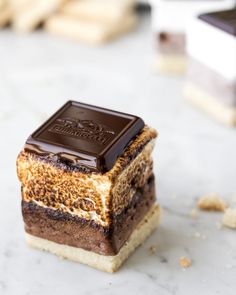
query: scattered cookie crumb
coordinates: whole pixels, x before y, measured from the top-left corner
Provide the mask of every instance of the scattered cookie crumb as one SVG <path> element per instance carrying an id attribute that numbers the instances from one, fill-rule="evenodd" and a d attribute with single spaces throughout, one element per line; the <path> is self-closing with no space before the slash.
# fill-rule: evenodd
<path id="1" fill-rule="evenodd" d="M 182 256 L 179 261 L 180 266 L 183 268 L 187 268 L 191 266 L 192 262 L 189 258 Z"/>
<path id="2" fill-rule="evenodd" d="M 149 253 L 152 255 L 156 253 L 157 251 L 157 247 L 155 246 L 151 246 L 149 249 Z"/>
<path id="3" fill-rule="evenodd" d="M 223 218 L 223 225 L 224 225 L 231 228 L 236 229 L 236 208 L 227 208 L 225 212 Z"/>
<path id="4" fill-rule="evenodd" d="M 161 258 L 160 256 L 160 262 L 163 263 L 168 263 L 168 259 L 167 258 L 162 256 Z"/>
<path id="5" fill-rule="evenodd" d="M 227 206 L 226 202 L 218 195 L 214 193 L 212 193 L 201 197 L 199 200 L 197 205 L 199 209 L 209 211 L 218 211 L 223 212 Z"/>
<path id="6" fill-rule="evenodd" d="M 196 218 L 198 217 L 198 210 L 195 208 L 193 208 L 190 212 L 190 216 L 195 219 Z"/>

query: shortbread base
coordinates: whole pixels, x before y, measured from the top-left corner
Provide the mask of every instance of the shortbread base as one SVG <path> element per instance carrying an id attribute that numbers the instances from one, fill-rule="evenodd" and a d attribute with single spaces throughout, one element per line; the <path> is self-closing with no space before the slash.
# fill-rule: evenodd
<path id="1" fill-rule="evenodd" d="M 196 106 L 204 111 L 209 114 L 220 122 L 226 125 L 231 126 L 236 126 L 236 107 L 234 106 L 230 107 L 232 106 L 225 105 L 212 96 L 202 89 L 191 82 L 187 82 L 184 89 L 184 94 L 187 100 L 194 104 Z"/>
<path id="2" fill-rule="evenodd" d="M 158 227 L 160 219 L 160 208 L 156 203 L 146 215 L 133 232 L 130 237 L 126 243 L 121 249 L 117 255 L 113 256 L 108 256 L 97 254 L 93 252 L 89 251 L 83 249 L 56 243 L 51 241 L 34 236 L 26 233 L 26 241 L 29 246 L 42 250 L 44 250 L 63 258 L 82 263 L 103 271 L 111 273 L 117 271 L 122 264 L 137 247 L 142 244 L 151 233 L 154 229 Z"/>
<path id="3" fill-rule="evenodd" d="M 160 72 L 158 73 L 168 74 L 181 75 L 185 73 L 186 71 L 187 61 L 187 57 L 183 54 L 159 54 L 155 62 L 154 63 L 154 70 Z"/>

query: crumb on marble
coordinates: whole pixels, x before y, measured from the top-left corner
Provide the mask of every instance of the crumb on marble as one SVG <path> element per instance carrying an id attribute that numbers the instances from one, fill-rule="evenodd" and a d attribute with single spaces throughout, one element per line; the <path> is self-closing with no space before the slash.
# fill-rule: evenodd
<path id="1" fill-rule="evenodd" d="M 149 250 L 150 255 L 152 255 L 156 253 L 157 251 L 157 247 L 155 246 L 151 246 L 150 245 Z"/>
<path id="2" fill-rule="evenodd" d="M 214 193 L 210 193 L 201 197 L 198 201 L 197 205 L 199 209 L 207 211 L 218 211 L 222 212 L 226 209 L 227 205 L 226 203 L 218 194 Z"/>
<path id="3" fill-rule="evenodd" d="M 236 229 L 236 207 L 234 208 L 230 208 L 226 209 L 226 210 L 223 216 L 223 225 L 230 228 L 235 229 Z"/>
<path id="4" fill-rule="evenodd" d="M 168 263 L 168 259 L 166 257 L 162 256 L 160 258 L 160 262 L 163 263 Z"/>
<path id="5" fill-rule="evenodd" d="M 192 263 L 191 259 L 188 258 L 184 256 L 182 256 L 181 258 L 180 256 L 179 263 L 182 268 L 186 268 L 190 267 Z"/>

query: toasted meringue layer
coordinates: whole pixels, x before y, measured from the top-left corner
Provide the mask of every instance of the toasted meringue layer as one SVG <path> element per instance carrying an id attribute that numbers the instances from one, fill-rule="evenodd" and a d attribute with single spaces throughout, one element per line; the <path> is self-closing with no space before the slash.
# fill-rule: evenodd
<path id="1" fill-rule="evenodd" d="M 43 160 L 33 154 L 22 151 L 17 160 L 17 170 L 19 179 L 22 185 L 22 197 L 24 201 L 32 201 L 41 206 L 60 210 L 95 222 L 103 226 L 109 226 L 111 214 L 118 214 L 129 204 L 137 188 L 142 187 L 152 173 L 152 160 L 151 155 L 154 144 L 154 139 L 157 135 L 155 130 L 145 126 L 143 130 L 126 149 L 122 156 L 118 158 L 113 168 L 108 172 L 104 174 L 86 174 L 76 171 L 61 169 L 49 162 Z"/>

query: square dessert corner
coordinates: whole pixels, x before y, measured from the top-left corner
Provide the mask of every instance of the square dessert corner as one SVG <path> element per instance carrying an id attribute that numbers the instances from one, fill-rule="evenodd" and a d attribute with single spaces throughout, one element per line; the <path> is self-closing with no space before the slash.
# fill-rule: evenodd
<path id="1" fill-rule="evenodd" d="M 22 188 L 22 209 L 27 241 L 31 246 L 45 250 L 66 258 L 80 262 L 108 272 L 116 271 L 122 263 L 137 246 L 141 244 L 158 224 L 160 212 L 159 207 L 156 203 L 153 169 L 152 151 L 157 134 L 155 130 L 145 125 L 142 119 L 138 117 L 73 101 L 69 101 L 29 137 L 17 160 L 17 172 Z"/>
<path id="2" fill-rule="evenodd" d="M 184 89 L 184 93 L 188 101 L 207 113 L 213 118 L 226 125 L 236 127 L 236 9 L 229 10 L 225 10 L 201 14 L 196 18 L 190 21 L 188 25 L 188 55 L 189 59 L 188 66 L 187 77 Z M 204 46 L 199 45 L 204 44 Z"/>

